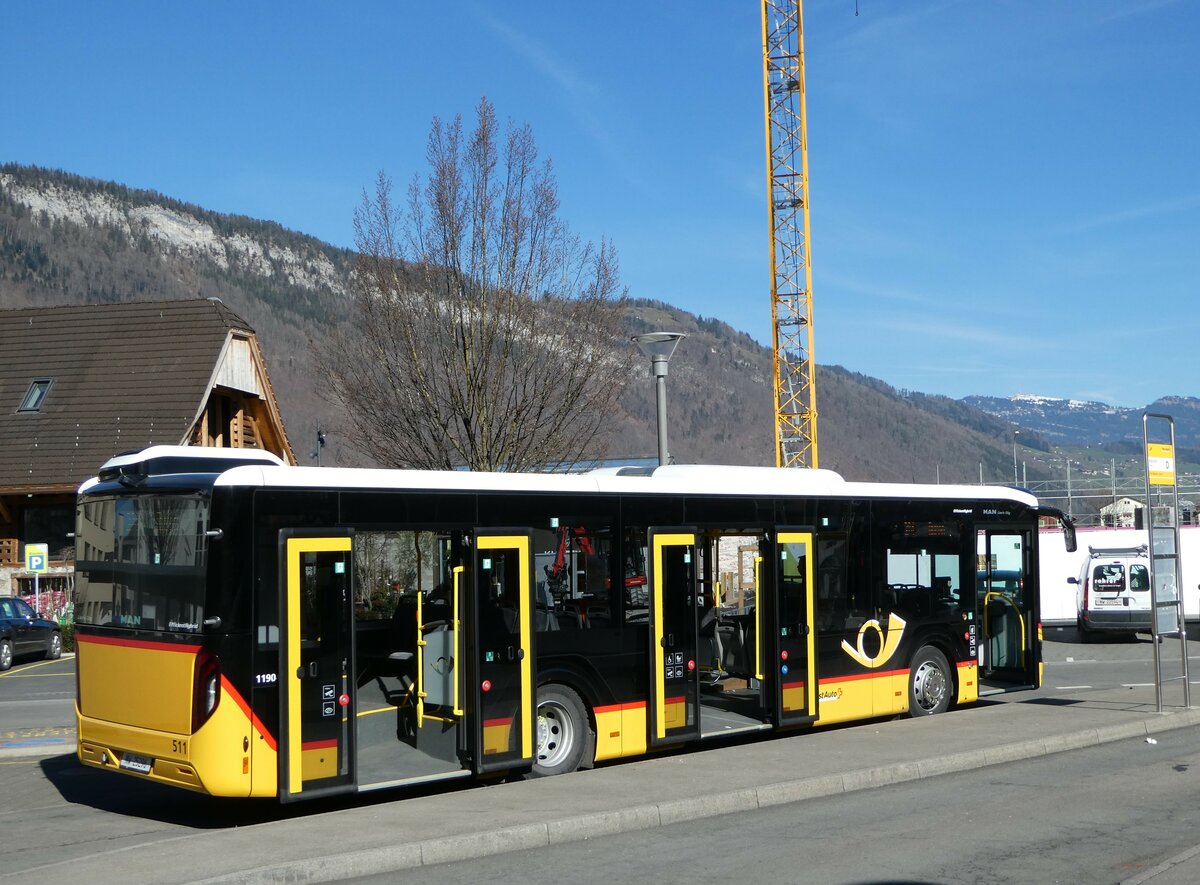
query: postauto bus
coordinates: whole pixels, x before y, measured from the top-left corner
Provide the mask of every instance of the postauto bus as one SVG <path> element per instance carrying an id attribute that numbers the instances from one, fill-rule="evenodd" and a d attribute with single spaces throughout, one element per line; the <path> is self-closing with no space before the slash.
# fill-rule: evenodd
<path id="1" fill-rule="evenodd" d="M 852 483 L 826 470 L 678 466 L 618 469 L 572 476 L 292 467 L 256 451 L 157 446 L 109 460 L 79 491 L 77 509 L 78 756 L 86 765 L 220 796 L 273 796 L 285 801 L 394 786 L 522 772 L 547 775 L 739 733 L 795 730 L 902 713 L 924 716 L 978 700 L 982 691 L 1039 685 L 1038 502 L 1025 491 L 964 486 Z M 980 571 L 1020 572 L 1010 593 L 977 590 Z"/>

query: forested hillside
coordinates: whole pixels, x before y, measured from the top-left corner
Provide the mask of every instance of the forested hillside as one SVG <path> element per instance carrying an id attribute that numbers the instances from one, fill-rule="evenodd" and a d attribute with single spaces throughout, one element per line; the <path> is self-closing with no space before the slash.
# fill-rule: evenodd
<path id="1" fill-rule="evenodd" d="M 323 463 L 361 463 L 343 432 L 339 408 L 326 400 L 311 358 L 312 344 L 343 320 L 354 254 L 266 221 L 216 213 L 154 193 L 33 167 L 0 165 L 0 308 L 110 301 L 218 297 L 257 329 L 294 449 L 303 463 L 313 449 L 318 421 L 328 434 Z M 1009 425 L 959 401 L 895 390 L 885 383 L 832 366 L 819 366 L 817 381 L 820 465 L 841 471 L 847 478 L 893 481 L 977 482 L 981 471 L 988 482 L 1012 477 L 1011 429 Z M 629 334 L 660 328 L 689 334 L 672 359 L 668 381 L 671 452 L 680 463 L 773 464 L 772 373 L 770 349 L 723 323 L 699 317 L 670 305 L 634 298 L 628 313 Z M 656 452 L 654 389 L 647 362 L 638 361 L 626 387 L 609 454 L 618 457 L 648 457 Z M 749 309 L 769 310 L 766 294 Z M 1039 445 L 1037 439 L 1022 437 L 1023 444 Z"/>

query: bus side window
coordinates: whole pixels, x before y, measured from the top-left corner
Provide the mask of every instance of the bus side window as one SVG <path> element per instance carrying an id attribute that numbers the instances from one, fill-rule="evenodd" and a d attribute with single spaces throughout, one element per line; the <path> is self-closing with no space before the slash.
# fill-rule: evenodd
<path id="1" fill-rule="evenodd" d="M 611 531 L 607 524 L 578 520 L 563 523 L 553 530 L 539 529 L 534 532 L 537 567 L 534 618 L 535 629 L 540 632 L 549 632 L 607 627 L 611 624 L 612 587 L 611 560 L 612 554 Z"/>
<path id="2" fill-rule="evenodd" d="M 857 628 L 867 616 L 866 612 L 859 606 L 855 595 L 851 591 L 848 563 L 848 541 L 844 538 L 820 537 L 817 544 L 817 583 L 815 603 L 815 618 L 820 629 L 837 631 Z"/>
<path id="3" fill-rule="evenodd" d="M 646 533 L 645 528 L 627 528 L 623 539 L 624 603 L 624 618 L 626 623 L 648 623 L 649 590 L 647 582 L 646 561 L 647 556 Z"/>

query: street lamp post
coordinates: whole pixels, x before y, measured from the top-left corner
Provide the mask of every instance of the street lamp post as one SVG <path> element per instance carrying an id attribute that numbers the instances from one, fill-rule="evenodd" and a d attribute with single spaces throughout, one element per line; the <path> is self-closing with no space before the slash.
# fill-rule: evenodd
<path id="1" fill-rule="evenodd" d="M 1019 484 L 1017 454 L 1017 437 L 1019 434 L 1019 430 L 1014 430 L 1013 435 L 1013 456 L 1014 478 L 1014 485 Z"/>
<path id="2" fill-rule="evenodd" d="M 670 332 L 653 332 L 632 336 L 631 340 L 652 360 L 652 374 L 656 380 L 658 452 L 658 465 L 666 465 L 669 460 L 667 437 L 666 398 L 666 379 L 668 368 L 667 364 L 679 342 L 686 337 L 686 333 Z"/>

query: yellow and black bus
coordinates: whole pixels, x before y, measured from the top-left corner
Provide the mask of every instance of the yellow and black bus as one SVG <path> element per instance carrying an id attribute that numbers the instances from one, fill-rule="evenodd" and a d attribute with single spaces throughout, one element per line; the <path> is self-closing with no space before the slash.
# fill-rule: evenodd
<path id="1" fill-rule="evenodd" d="M 277 796 L 284 801 L 442 780 L 524 773 L 547 775 L 738 733 L 793 730 L 902 713 L 923 716 L 975 701 L 987 690 L 1039 685 L 1041 665 L 1037 552 L 1039 517 L 1050 512 L 1025 491 L 962 486 L 853 483 L 825 470 L 679 466 L 611 469 L 572 476 L 290 467 L 265 452 L 154 446 L 112 459 L 80 489 L 77 510 L 76 602 L 78 753 L 83 763 L 217 796 Z"/>

